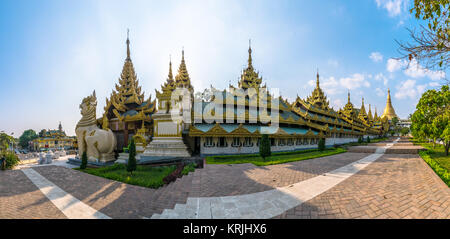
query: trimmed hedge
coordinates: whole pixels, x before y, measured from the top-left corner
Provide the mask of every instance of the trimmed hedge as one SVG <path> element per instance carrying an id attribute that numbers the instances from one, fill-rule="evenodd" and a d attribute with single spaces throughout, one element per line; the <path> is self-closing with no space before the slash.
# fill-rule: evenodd
<path id="1" fill-rule="evenodd" d="M 420 151 L 419 154 L 422 158 L 446 184 L 450 187 L 450 172 L 449 172 L 444 168 L 440 166 L 441 165 L 431 158 L 428 151 Z"/>

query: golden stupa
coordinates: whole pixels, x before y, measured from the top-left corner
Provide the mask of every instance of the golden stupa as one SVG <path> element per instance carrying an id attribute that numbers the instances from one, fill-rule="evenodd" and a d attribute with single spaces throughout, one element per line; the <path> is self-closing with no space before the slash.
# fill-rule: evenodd
<path id="1" fill-rule="evenodd" d="M 383 118 L 387 117 L 388 120 L 393 120 L 391 119 L 395 117 L 399 118 L 398 117 L 396 114 L 391 102 L 390 92 L 389 88 L 388 91 L 386 107 L 385 107 L 383 115 L 380 117 Z"/>

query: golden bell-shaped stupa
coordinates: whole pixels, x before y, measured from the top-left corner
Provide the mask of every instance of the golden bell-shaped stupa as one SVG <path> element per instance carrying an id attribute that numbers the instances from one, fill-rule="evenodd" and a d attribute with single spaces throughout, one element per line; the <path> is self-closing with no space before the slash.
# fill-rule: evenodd
<path id="1" fill-rule="evenodd" d="M 390 92 L 389 88 L 388 90 L 387 101 L 386 106 L 384 110 L 384 112 L 381 118 L 383 118 L 387 117 L 388 120 L 392 120 L 392 118 L 397 117 L 398 119 L 398 116 L 396 114 L 391 102 Z"/>

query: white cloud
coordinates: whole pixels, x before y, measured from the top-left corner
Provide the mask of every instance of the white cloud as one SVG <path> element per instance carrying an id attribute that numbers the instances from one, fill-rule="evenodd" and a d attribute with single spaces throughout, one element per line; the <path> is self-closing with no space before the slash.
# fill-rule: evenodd
<path id="1" fill-rule="evenodd" d="M 377 96 L 384 97 L 385 94 L 383 90 L 379 88 L 376 88 L 376 92 Z"/>
<path id="2" fill-rule="evenodd" d="M 387 71 L 392 72 L 393 72 L 397 71 L 403 67 L 406 63 L 405 61 L 393 59 L 391 58 L 392 59 L 388 59 L 386 67 Z"/>
<path id="3" fill-rule="evenodd" d="M 351 76 L 352 77 L 341 78 L 340 81 L 339 81 L 342 86 L 349 90 L 356 89 L 362 87 L 370 87 L 370 83 L 366 80 L 365 81 L 365 76 L 362 74 L 356 73 Z"/>
<path id="4" fill-rule="evenodd" d="M 380 7 L 385 9 L 388 11 L 388 15 L 391 17 L 399 16 L 400 15 L 407 10 L 407 6 L 408 0 L 375 0 L 377 4 L 377 7 L 380 8 Z"/>
<path id="5" fill-rule="evenodd" d="M 369 57 L 373 62 L 381 62 L 383 59 L 383 55 L 381 53 L 377 52 L 372 52 Z"/>
<path id="6" fill-rule="evenodd" d="M 445 72 L 441 71 L 435 71 L 429 70 L 423 67 L 414 59 L 410 61 L 410 63 L 408 68 L 404 70 L 405 75 L 415 78 L 420 78 L 427 77 L 432 80 L 436 81 L 441 79 L 445 77 Z"/>
<path id="7" fill-rule="evenodd" d="M 374 79 L 378 81 L 383 81 L 383 85 L 386 86 L 387 86 L 388 80 L 388 78 L 381 73 L 380 73 L 376 75 L 375 75 Z"/>
<path id="8" fill-rule="evenodd" d="M 397 88 L 397 92 L 395 94 L 395 98 L 400 99 L 404 99 L 408 98 L 413 99 L 417 99 L 424 92 L 427 85 L 428 84 L 420 85 L 416 85 L 416 81 L 414 80 L 408 79 L 408 80 L 401 82 L 399 86 L 395 87 Z"/>
<path id="9" fill-rule="evenodd" d="M 432 87 L 436 87 L 440 85 L 438 82 L 432 82 L 428 84 L 430 85 L 428 86 Z"/>

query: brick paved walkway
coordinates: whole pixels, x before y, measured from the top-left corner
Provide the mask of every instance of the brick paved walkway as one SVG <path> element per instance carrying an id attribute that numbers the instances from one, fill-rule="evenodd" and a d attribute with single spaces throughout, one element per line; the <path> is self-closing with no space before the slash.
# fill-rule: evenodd
<path id="1" fill-rule="evenodd" d="M 36 219 L 39 218 L 66 218 L 64 214 L 42 194 L 38 188 L 26 177 L 22 171 L 16 170 L 0 171 L 0 218 L 17 218 L 21 219 L 28 218 Z"/>
<path id="2" fill-rule="evenodd" d="M 258 167 L 251 164 L 229 165 L 206 165 L 204 169 L 198 169 L 193 173 L 157 190 L 120 183 L 59 166 L 34 167 L 34 170 L 69 194 L 102 213 L 113 218 L 147 218 L 166 209 L 174 208 L 176 204 L 185 204 L 188 197 L 211 197 L 247 194 L 266 191 L 306 180 L 336 169 L 366 157 L 369 153 L 346 153 L 327 157 L 264 167 Z M 367 167 L 336 186 L 314 198 L 276 217 L 277 218 L 450 218 L 450 190 L 434 173 L 418 155 L 386 154 Z M 0 218 L 65 218 L 64 214 L 59 211 L 20 170 L 0 172 Z"/>
<path id="3" fill-rule="evenodd" d="M 303 204 L 287 211 L 275 218 L 450 218 L 450 190 L 419 156 L 415 155 L 395 154 L 387 154 L 382 157 L 361 171 L 330 190 Z"/>

